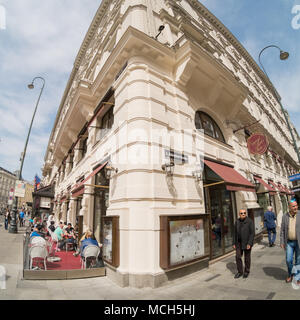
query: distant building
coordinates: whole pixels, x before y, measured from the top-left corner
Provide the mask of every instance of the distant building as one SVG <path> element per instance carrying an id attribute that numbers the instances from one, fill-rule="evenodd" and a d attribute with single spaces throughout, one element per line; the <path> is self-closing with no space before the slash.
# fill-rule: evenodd
<path id="1" fill-rule="evenodd" d="M 32 206 L 33 198 L 32 194 L 34 191 L 34 185 L 31 183 L 24 181 L 25 183 L 25 196 L 21 198 L 22 197 L 18 197 L 18 208 L 25 207 L 25 209 L 32 211 Z"/>
<path id="2" fill-rule="evenodd" d="M 291 196 L 289 176 L 298 172 L 299 165 L 284 115 L 280 106 L 278 93 L 256 62 L 228 29 L 198 1 L 192 0 L 115 0 L 102 0 L 77 56 L 59 108 L 46 151 L 43 173 L 45 184 L 54 187 L 53 209 L 56 219 L 78 223 L 80 232 L 90 228 L 103 244 L 102 254 L 107 267 L 107 275 L 122 286 L 155 287 L 176 276 L 183 275 L 209 265 L 209 260 L 213 260 L 232 251 L 233 228 L 239 209 L 246 208 L 255 222 L 256 234 L 261 234 L 263 226 L 263 212 L 271 204 L 276 212 L 279 223 Z"/>
<path id="3" fill-rule="evenodd" d="M 17 178 L 16 174 L 13 173 L 1 167 L 0 168 L 0 210 L 7 207 L 8 206 L 9 194 L 12 188 L 14 191 L 15 186 L 15 182 Z"/>

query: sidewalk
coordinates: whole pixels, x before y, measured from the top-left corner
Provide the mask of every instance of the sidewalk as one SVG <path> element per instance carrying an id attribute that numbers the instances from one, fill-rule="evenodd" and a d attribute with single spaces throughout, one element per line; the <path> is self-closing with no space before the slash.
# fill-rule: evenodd
<path id="1" fill-rule="evenodd" d="M 252 259 L 251 272 L 248 279 L 233 279 L 236 272 L 235 263 L 235 256 L 233 255 L 213 264 L 209 268 L 180 279 L 175 280 L 162 287 L 154 289 L 148 288 L 139 289 L 135 288 L 120 288 L 106 277 L 70 280 L 22 280 L 23 236 L 25 228 L 19 228 L 19 234 L 10 234 L 4 228 L 2 220 L 0 220 L 0 265 L 6 269 L 6 289 L 0 289 L 0 300 L 20 300 L 24 299 L 33 300 L 75 300 L 79 299 L 104 300 L 172 300 L 253 300 L 300 300 L 300 291 L 293 288 L 291 284 L 286 284 L 285 279 L 287 274 L 284 251 L 279 247 L 277 234 L 276 246 L 271 248 L 267 247 L 267 238 L 260 244 L 255 245 L 252 252 Z"/>

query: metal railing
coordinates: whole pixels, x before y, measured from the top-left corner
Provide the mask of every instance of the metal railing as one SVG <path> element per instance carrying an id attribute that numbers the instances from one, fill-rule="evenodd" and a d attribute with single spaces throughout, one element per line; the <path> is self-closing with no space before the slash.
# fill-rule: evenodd
<path id="1" fill-rule="evenodd" d="M 29 244 L 30 240 L 31 226 L 28 226 L 24 234 L 23 245 L 23 270 L 29 269 L 30 264 L 29 263 Z"/>

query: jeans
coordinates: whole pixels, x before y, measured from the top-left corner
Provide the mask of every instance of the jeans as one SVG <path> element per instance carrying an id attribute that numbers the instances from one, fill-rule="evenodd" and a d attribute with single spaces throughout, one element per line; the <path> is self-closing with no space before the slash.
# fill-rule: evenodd
<path id="1" fill-rule="evenodd" d="M 270 228 L 267 229 L 268 235 L 269 244 L 271 244 L 275 243 L 276 237 L 276 228 L 274 228 L 268 229 Z M 272 236 L 271 234 L 272 232 Z"/>
<path id="2" fill-rule="evenodd" d="M 295 255 L 295 265 L 299 265 L 300 263 L 300 252 L 298 242 L 297 240 L 289 240 L 287 241 L 286 250 L 286 261 L 288 269 L 288 273 L 289 277 L 293 274 L 292 273 L 294 257 Z"/>
<path id="3" fill-rule="evenodd" d="M 5 230 L 9 229 L 8 228 L 8 219 L 5 219 Z"/>

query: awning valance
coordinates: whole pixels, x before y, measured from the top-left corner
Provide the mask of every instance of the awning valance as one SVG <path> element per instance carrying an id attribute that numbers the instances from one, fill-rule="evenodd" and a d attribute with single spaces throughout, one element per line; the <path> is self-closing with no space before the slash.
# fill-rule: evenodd
<path id="1" fill-rule="evenodd" d="M 87 181 L 99 172 L 108 162 L 108 161 L 105 162 L 97 167 L 93 172 L 89 174 L 87 178 L 86 178 L 82 181 L 74 186 L 72 191 L 72 196 L 74 197 L 78 196 L 74 194 L 77 194 L 82 188 L 82 192 L 79 195 L 83 194 L 84 190 L 84 183 Z"/>
<path id="2" fill-rule="evenodd" d="M 204 160 L 204 163 L 222 179 L 224 180 L 226 187 L 227 190 L 234 191 L 244 191 L 255 192 L 255 186 L 249 181 L 236 171 L 234 168 L 207 160 Z"/>
<path id="3" fill-rule="evenodd" d="M 277 183 L 278 189 L 280 192 L 280 193 L 284 194 L 288 193 L 287 192 L 284 186 L 282 185 L 280 184 L 282 183 Z"/>
<path id="4" fill-rule="evenodd" d="M 266 190 L 267 193 L 268 191 L 271 195 L 275 195 L 276 193 L 276 189 L 270 185 L 261 178 L 257 176 L 254 176 L 254 179 L 260 183 L 262 185 L 263 185 Z"/>

